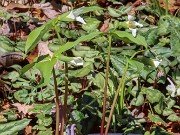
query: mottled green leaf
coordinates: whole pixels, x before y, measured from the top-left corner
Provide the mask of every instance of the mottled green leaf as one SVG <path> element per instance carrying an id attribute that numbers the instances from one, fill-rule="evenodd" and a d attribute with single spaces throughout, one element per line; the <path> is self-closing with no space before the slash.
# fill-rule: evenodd
<path id="1" fill-rule="evenodd" d="M 149 113 L 148 116 L 151 121 L 155 123 L 161 123 L 165 125 L 166 123 L 161 119 L 163 118 L 161 118 L 157 115 Z"/>
<path id="2" fill-rule="evenodd" d="M 3 135 L 12 135 L 17 133 L 22 130 L 29 124 L 30 120 L 31 119 L 24 119 L 16 121 L 15 121 L 2 124 L 0 124 L 0 134 Z"/>
<path id="3" fill-rule="evenodd" d="M 137 44 L 138 45 L 142 45 L 146 48 L 147 48 L 147 44 L 145 38 L 143 36 L 137 35 L 136 37 L 132 37 L 134 36 L 130 33 L 125 31 L 115 31 L 111 33 L 114 34 L 118 36 L 118 38 L 126 42 L 127 41 L 131 43 L 131 42 Z"/>

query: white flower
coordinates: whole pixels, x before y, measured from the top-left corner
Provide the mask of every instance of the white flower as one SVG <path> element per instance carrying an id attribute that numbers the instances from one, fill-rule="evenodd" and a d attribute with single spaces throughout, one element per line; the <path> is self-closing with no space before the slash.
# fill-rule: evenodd
<path id="1" fill-rule="evenodd" d="M 131 30 L 133 36 L 136 37 L 137 33 L 136 35 L 137 31 L 137 27 L 136 29 L 137 25 L 139 27 L 143 27 L 143 25 L 133 20 L 136 18 L 132 17 L 134 16 L 128 15 L 128 21 L 126 23 L 128 24 L 129 30 Z"/>
<path id="2" fill-rule="evenodd" d="M 72 10 L 67 17 L 68 18 L 75 20 L 83 24 L 87 24 L 86 23 L 83 18 L 79 16 L 74 13 L 73 12 Z"/>
<path id="3" fill-rule="evenodd" d="M 178 88 L 177 91 L 177 96 L 180 96 L 180 88 Z"/>
<path id="4" fill-rule="evenodd" d="M 168 82 L 169 80 L 170 85 L 169 85 L 165 88 L 170 92 L 172 97 L 175 97 L 176 95 L 176 88 L 174 84 L 170 79 L 170 78 L 167 77 Z M 178 88 L 177 91 L 177 95 L 180 94 L 179 91 L 180 93 L 180 88 Z"/>
<path id="5" fill-rule="evenodd" d="M 153 60 L 154 66 L 156 67 L 160 66 L 158 65 L 163 61 L 161 60 Z"/>
<path id="6" fill-rule="evenodd" d="M 80 57 L 74 57 L 76 58 L 72 58 L 74 59 L 70 61 L 71 64 L 77 66 L 83 66 L 83 59 Z"/>

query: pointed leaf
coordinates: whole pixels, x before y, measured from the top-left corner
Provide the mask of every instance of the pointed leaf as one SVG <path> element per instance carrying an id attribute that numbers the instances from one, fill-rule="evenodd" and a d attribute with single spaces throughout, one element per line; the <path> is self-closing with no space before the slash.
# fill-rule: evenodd
<path id="1" fill-rule="evenodd" d="M 52 24 L 53 21 L 52 20 L 48 22 L 40 27 L 37 28 L 30 33 L 27 39 L 25 47 L 25 53 L 27 53 L 36 47 L 37 44 L 48 30 L 52 28 L 53 25 Z"/>
<path id="2" fill-rule="evenodd" d="M 158 115 L 150 114 L 149 112 L 148 116 L 151 121 L 155 123 L 160 123 L 165 125 L 166 124 Z"/>
<path id="3" fill-rule="evenodd" d="M 19 131 L 23 129 L 29 124 L 30 120 L 31 119 L 21 119 L 23 120 L 15 121 L 3 124 L 0 124 L 0 134 L 3 135 L 11 135 L 15 134 Z"/>
<path id="4" fill-rule="evenodd" d="M 52 58 L 48 57 L 47 58 L 37 63 L 36 63 L 35 67 L 41 72 L 42 78 L 40 84 L 39 83 L 38 87 L 41 87 L 49 83 L 51 76 L 52 71 L 54 66 L 56 63 L 56 59 L 54 58 L 50 59 Z"/>
<path id="5" fill-rule="evenodd" d="M 89 41 L 90 40 L 101 34 L 101 32 L 93 32 L 87 35 L 84 35 L 77 39 L 76 41 L 72 42 L 68 42 L 65 44 L 61 46 L 60 47 L 54 54 L 54 56 L 60 59 L 60 54 L 68 50 L 77 45 L 81 42 Z"/>
<path id="6" fill-rule="evenodd" d="M 137 35 L 136 37 L 132 37 L 134 36 L 130 33 L 125 31 L 116 31 L 112 32 L 112 33 L 118 36 L 118 38 L 124 41 L 133 42 L 131 43 L 136 43 L 138 45 L 142 45 L 147 48 L 147 44 L 145 38 L 143 36 Z"/>
<path id="7" fill-rule="evenodd" d="M 80 69 L 74 70 L 69 71 L 70 75 L 74 77 L 82 77 L 88 75 L 93 68 L 92 67 L 92 63 L 90 63 L 90 64 Z"/>

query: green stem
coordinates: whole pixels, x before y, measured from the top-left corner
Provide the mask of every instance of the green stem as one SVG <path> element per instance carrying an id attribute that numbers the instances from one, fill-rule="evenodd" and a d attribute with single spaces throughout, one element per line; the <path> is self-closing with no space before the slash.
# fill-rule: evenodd
<path id="1" fill-rule="evenodd" d="M 64 116 L 65 122 L 64 124 L 66 125 L 67 119 L 67 102 L 69 90 L 68 87 L 68 65 L 65 61 L 65 90 L 64 103 L 64 114 L 65 112 Z"/>
<path id="2" fill-rule="evenodd" d="M 124 104 L 125 89 L 126 73 L 128 69 L 129 63 L 128 65 L 128 60 L 124 69 L 123 75 L 121 80 L 120 80 L 118 88 L 115 94 L 115 95 L 112 106 L 111 107 L 111 108 L 108 120 L 105 132 L 105 135 L 109 134 L 108 133 L 108 132 L 110 125 L 111 120 L 114 110 L 116 104 L 117 98 L 121 91 L 120 104 L 120 109 L 121 119 L 122 117 L 122 111 Z M 144 50 L 140 50 L 142 51 L 139 51 L 133 54 L 131 58 L 130 59 L 134 58 L 133 57 L 139 53 L 144 52 Z"/>
<path id="3" fill-rule="evenodd" d="M 60 135 L 63 135 L 65 124 L 66 126 L 66 123 L 67 119 L 66 121 L 67 117 L 66 119 L 67 111 L 67 105 L 68 91 L 68 66 L 66 62 L 65 64 L 65 90 L 64 101 L 64 105 L 62 113 L 64 113 L 62 115 L 61 126 Z M 59 33 L 58 32 L 56 27 L 57 27 L 55 24 L 55 29 L 58 39 L 61 45 L 62 41 L 62 39 Z"/>
<path id="4" fill-rule="evenodd" d="M 104 129 L 105 118 L 106 108 L 107 93 L 108 82 L 109 70 L 110 57 L 111 49 L 112 36 L 110 34 L 109 36 L 109 40 L 108 38 L 109 43 L 108 50 L 107 49 L 108 53 L 106 65 L 106 69 L 105 84 L 104 91 L 103 106 L 102 116 L 101 127 L 101 133 L 100 131 L 101 135 L 103 135 Z"/>
<path id="5" fill-rule="evenodd" d="M 59 130 L 60 116 L 59 100 L 59 95 L 57 86 L 57 82 L 56 77 L 55 70 L 53 67 L 53 76 L 54 82 L 55 96 L 56 112 L 56 128 L 55 135 L 59 135 Z"/>
<path id="6" fill-rule="evenodd" d="M 169 4 L 168 0 L 165 0 L 166 8 L 165 6 L 166 10 L 166 15 L 168 15 L 168 2 Z"/>
<path id="7" fill-rule="evenodd" d="M 120 91 L 124 89 L 124 85 L 126 76 L 126 74 L 128 67 L 128 62 L 127 62 L 125 67 L 124 70 L 122 78 L 119 83 L 119 85 L 117 91 L 116 91 L 112 106 L 111 107 L 110 113 L 107 124 L 105 132 L 105 135 L 109 134 L 108 133 L 108 132 L 110 125 L 111 120 L 114 110 L 118 95 L 119 95 Z"/>

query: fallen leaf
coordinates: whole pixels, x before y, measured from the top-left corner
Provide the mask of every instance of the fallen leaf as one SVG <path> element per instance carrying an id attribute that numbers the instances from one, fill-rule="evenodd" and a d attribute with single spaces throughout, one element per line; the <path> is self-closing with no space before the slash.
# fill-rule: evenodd
<path id="1" fill-rule="evenodd" d="M 31 6 L 23 5 L 25 4 L 10 2 L 12 3 L 9 3 L 6 7 L 7 10 L 14 10 L 12 9 L 23 11 L 28 11 L 30 7 Z"/>
<path id="2" fill-rule="evenodd" d="M 38 57 L 38 51 L 37 46 L 26 58 L 30 64 L 31 63 L 34 61 L 34 59 Z"/>
<path id="3" fill-rule="evenodd" d="M 33 108 L 33 105 L 28 105 L 17 103 L 13 103 L 15 104 L 11 104 L 16 107 L 17 107 L 19 113 L 21 113 L 21 111 L 24 115 L 29 114 L 30 116 L 31 112 L 28 112 L 28 110 Z"/>
<path id="4" fill-rule="evenodd" d="M 56 17 L 59 13 L 59 11 L 58 13 L 55 9 L 54 11 L 52 4 L 51 6 L 51 3 L 47 2 L 48 3 L 40 4 L 42 3 L 38 4 L 34 4 L 33 7 L 37 9 L 42 10 L 45 15 L 47 16 L 47 18 L 51 19 Z"/>
<path id="5" fill-rule="evenodd" d="M 101 32 L 107 32 L 109 28 L 109 23 L 110 19 L 107 19 L 107 21 L 106 19 L 100 29 Z"/>
<path id="6" fill-rule="evenodd" d="M 49 54 L 51 57 L 53 54 L 48 47 L 49 42 L 47 41 L 45 42 L 41 41 L 38 45 L 37 49 L 38 47 L 38 55 L 40 56 Z"/>
<path id="7" fill-rule="evenodd" d="M 32 126 L 26 126 L 25 131 L 25 135 L 31 135 L 32 133 Z"/>

